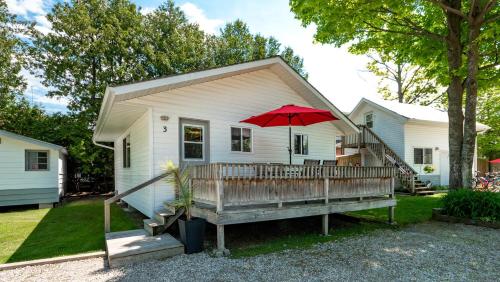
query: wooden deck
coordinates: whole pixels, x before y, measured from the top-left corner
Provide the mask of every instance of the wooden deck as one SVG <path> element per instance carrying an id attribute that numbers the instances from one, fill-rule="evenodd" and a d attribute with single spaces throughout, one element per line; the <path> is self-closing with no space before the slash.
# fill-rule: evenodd
<path id="1" fill-rule="evenodd" d="M 192 212 L 194 216 L 205 218 L 208 222 L 217 225 L 218 237 L 218 249 L 224 252 L 224 225 L 302 217 L 323 215 L 323 233 L 328 234 L 328 214 L 384 207 L 389 207 L 389 222 L 393 219 L 393 209 L 396 204 L 394 197 L 394 181 L 395 169 L 389 167 L 320 166 L 255 164 L 215 163 L 205 165 L 195 166 L 191 168 L 195 207 Z"/>

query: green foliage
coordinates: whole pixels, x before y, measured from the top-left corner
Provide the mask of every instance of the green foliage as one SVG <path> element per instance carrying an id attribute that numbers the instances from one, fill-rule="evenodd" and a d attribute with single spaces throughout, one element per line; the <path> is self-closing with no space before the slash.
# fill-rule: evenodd
<path id="1" fill-rule="evenodd" d="M 169 161 L 166 165 L 166 171 L 168 175 L 166 179 L 168 183 L 172 185 L 175 189 L 177 197 L 172 203 L 176 208 L 184 208 L 187 220 L 191 220 L 191 214 L 193 203 L 193 188 L 191 185 L 189 170 L 187 168 L 181 169 L 175 166 L 173 162 Z"/>
<path id="2" fill-rule="evenodd" d="M 430 165 L 426 165 L 425 167 L 424 165 L 423 171 L 428 174 L 429 174 L 435 171 L 435 168 L 434 167 Z"/>
<path id="3" fill-rule="evenodd" d="M 29 35 L 33 32 L 32 24 L 27 22 L 18 20 L 15 15 L 10 14 L 5 0 L 0 0 L 0 87 L 0 110 L 8 103 L 21 95 L 26 87 L 26 82 L 20 73 L 23 67 L 27 66 L 28 60 L 28 44 L 20 38 Z"/>
<path id="4" fill-rule="evenodd" d="M 281 51 L 281 44 L 273 37 L 266 38 L 259 34 L 254 35 L 251 33 L 247 24 L 240 20 L 235 21 L 227 24 L 220 31 L 220 35 L 210 38 L 209 43 L 214 50 L 215 66 L 222 66 L 256 60 L 279 55 L 293 68 L 306 79 L 308 75 L 303 68 L 303 59 L 294 53 L 293 48 L 286 47 Z"/>
<path id="5" fill-rule="evenodd" d="M 477 117 L 478 121 L 489 126 L 491 129 L 484 133 L 478 135 L 478 147 L 479 155 L 486 157 L 491 160 L 493 159 L 500 158 L 500 88 L 497 86 L 484 92 L 478 99 L 478 115 Z"/>
<path id="6" fill-rule="evenodd" d="M 500 220 L 500 193 L 477 191 L 469 189 L 459 189 L 450 192 L 442 199 L 444 211 L 449 215 L 457 217 L 474 219 L 487 218 L 494 220 Z"/>
<path id="7" fill-rule="evenodd" d="M 332 44 L 338 47 L 349 44 L 351 53 L 363 54 L 373 51 L 391 55 L 393 62 L 406 62 L 416 66 L 421 66 L 427 77 L 433 77 L 440 85 L 448 85 L 450 78 L 448 68 L 446 37 L 448 33 L 446 20 L 446 16 L 441 7 L 433 1 L 401 0 L 376 0 L 372 1 L 358 0 L 339 1 L 321 0 L 308 1 L 304 0 L 290 0 L 291 10 L 304 25 L 309 25 L 314 23 L 317 27 L 315 37 L 318 42 Z M 485 17 L 492 20 L 484 25 L 477 43 L 481 46 L 480 66 L 494 65 L 498 51 L 498 39 L 499 21 L 492 21 L 500 12 L 499 4 L 492 9 Z M 486 80 L 480 80 L 480 85 L 493 85 L 500 74 L 493 68 L 481 69 L 480 76 Z M 463 79 L 466 75 L 467 71 L 465 62 L 457 72 Z M 465 14 L 470 5 L 470 1 L 462 0 L 462 6 Z M 463 34 L 468 33 L 468 26 L 464 24 Z M 479 1 L 484 5 L 486 1 Z"/>

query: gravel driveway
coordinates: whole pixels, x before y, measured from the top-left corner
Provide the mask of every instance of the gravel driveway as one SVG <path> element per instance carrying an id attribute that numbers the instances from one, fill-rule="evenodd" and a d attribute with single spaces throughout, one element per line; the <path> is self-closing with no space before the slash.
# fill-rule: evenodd
<path id="1" fill-rule="evenodd" d="M 110 270 L 103 267 L 104 263 L 102 259 L 92 259 L 81 261 L 25 268 L 0 272 L 0 281 L 150 281 L 154 280 L 175 281 L 307 281 L 327 280 L 356 281 L 365 280 L 376 281 L 408 280 L 417 281 L 444 280 L 463 281 L 498 281 L 500 277 L 500 230 L 455 224 L 430 222 L 407 227 L 400 231 L 382 230 L 367 235 L 319 245 L 306 250 L 290 250 L 278 253 L 243 259 L 213 258 L 205 254 L 184 255 L 162 261 L 153 261 Z"/>

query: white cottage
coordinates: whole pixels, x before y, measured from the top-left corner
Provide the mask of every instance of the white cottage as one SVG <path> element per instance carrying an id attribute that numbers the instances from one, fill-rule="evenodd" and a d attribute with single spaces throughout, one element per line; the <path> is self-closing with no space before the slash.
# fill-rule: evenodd
<path id="1" fill-rule="evenodd" d="M 302 127 L 293 127 L 295 146 L 307 146 L 307 150 L 294 154 L 292 162 L 303 165 L 304 159 L 335 160 L 335 136 L 357 132 L 357 127 L 349 119 L 279 57 L 267 59 L 173 76 L 147 81 L 107 88 L 93 138 L 95 143 L 112 142 L 115 155 L 115 175 L 116 191 L 121 193 L 162 173 L 164 164 L 170 159 L 177 164 L 200 164 L 220 162 L 247 163 L 288 163 L 288 127 L 263 128 L 238 122 L 244 119 L 288 104 L 307 106 L 331 111 L 339 120 Z M 124 201 L 149 217 L 153 217 L 155 210 L 161 209 L 163 201 L 174 199 L 174 191 L 163 182 L 159 183 L 126 197 Z"/>
<path id="2" fill-rule="evenodd" d="M 362 124 L 369 128 L 385 142 L 396 154 L 416 171 L 421 181 L 430 181 L 435 185 L 449 185 L 449 160 L 448 137 L 448 112 L 438 110 L 432 107 L 401 103 L 394 101 L 379 100 L 363 98 L 349 114 L 349 118 L 356 124 Z M 364 165 L 373 165 L 380 161 L 366 150 L 362 151 Z M 477 128 L 478 132 L 485 131 L 488 127 L 478 123 Z M 433 172 L 425 172 L 424 167 L 432 168 Z M 477 165 L 474 161 L 474 170 Z M 350 149 L 352 153 L 356 149 Z"/>
<path id="3" fill-rule="evenodd" d="M 0 130 L 0 206 L 24 205 L 31 204 L 37 204 L 41 207 L 49 207 L 58 202 L 60 198 L 64 194 L 66 178 L 66 158 L 67 152 L 63 147 L 10 132 L 4 130 Z"/>

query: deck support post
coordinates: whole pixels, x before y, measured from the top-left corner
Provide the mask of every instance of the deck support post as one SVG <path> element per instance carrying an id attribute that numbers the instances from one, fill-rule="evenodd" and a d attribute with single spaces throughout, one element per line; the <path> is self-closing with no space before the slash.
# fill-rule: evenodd
<path id="1" fill-rule="evenodd" d="M 395 207 L 393 206 L 389 206 L 388 209 L 388 224 L 393 225 L 395 225 L 396 224 L 394 220 L 394 211 Z M 391 193 L 389 196 L 390 199 L 394 199 L 395 197 L 394 189 L 395 187 L 395 178 L 393 177 L 391 177 L 390 184 L 390 189 Z"/>
<path id="2" fill-rule="evenodd" d="M 216 255 L 218 256 L 229 255 L 229 250 L 225 248 L 225 240 L 224 229 L 224 225 L 217 225 L 217 248 Z"/>
<path id="3" fill-rule="evenodd" d="M 104 204 L 104 225 L 105 233 L 109 233 L 110 231 L 110 204 L 105 201 Z"/>
<path id="4" fill-rule="evenodd" d="M 388 224 L 393 225 L 395 225 L 394 216 L 394 211 L 395 207 L 393 206 L 389 206 L 388 209 Z"/>
<path id="5" fill-rule="evenodd" d="M 328 235 L 329 231 L 329 214 L 326 214 L 322 216 L 322 234 L 326 236 Z M 327 204 L 328 204 L 329 200 L 329 178 L 325 177 L 324 180 L 324 194 L 325 198 L 324 203 Z"/>
<path id="6" fill-rule="evenodd" d="M 322 235 L 323 235 L 327 236 L 329 233 L 329 214 L 324 214 L 326 215 L 322 215 Z"/>

